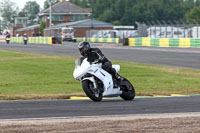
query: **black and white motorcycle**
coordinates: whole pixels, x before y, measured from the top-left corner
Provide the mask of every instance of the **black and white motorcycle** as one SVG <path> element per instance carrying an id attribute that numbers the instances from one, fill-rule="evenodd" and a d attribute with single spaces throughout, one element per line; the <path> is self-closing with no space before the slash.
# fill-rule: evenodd
<path id="1" fill-rule="evenodd" d="M 116 87 L 114 88 L 112 75 L 102 69 L 102 64 L 97 62 L 92 64 L 90 64 L 87 60 L 87 58 L 84 59 L 82 58 L 75 60 L 75 69 L 73 75 L 75 79 L 81 81 L 83 90 L 90 99 L 94 101 L 101 101 L 103 97 L 115 97 L 120 96 L 122 99 L 127 100 L 133 100 L 135 96 L 135 91 L 133 85 L 125 78 L 119 83 L 117 89 Z M 120 66 L 118 65 L 113 65 L 113 67 L 118 73 L 120 70 Z"/>

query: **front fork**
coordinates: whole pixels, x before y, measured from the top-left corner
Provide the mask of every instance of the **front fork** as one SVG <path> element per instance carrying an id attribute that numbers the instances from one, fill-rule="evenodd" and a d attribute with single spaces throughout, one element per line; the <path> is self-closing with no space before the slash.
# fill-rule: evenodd
<path id="1" fill-rule="evenodd" d="M 81 82 L 85 80 L 89 80 L 93 83 L 94 89 L 97 89 L 97 87 L 94 77 L 92 76 L 93 77 L 88 77 L 83 79 L 82 81 L 81 79 Z"/>

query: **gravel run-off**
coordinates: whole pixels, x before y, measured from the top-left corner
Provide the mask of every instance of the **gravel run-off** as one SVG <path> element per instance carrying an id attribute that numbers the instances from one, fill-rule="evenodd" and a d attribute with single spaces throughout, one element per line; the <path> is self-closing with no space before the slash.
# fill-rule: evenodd
<path id="1" fill-rule="evenodd" d="M 53 118 L 29 119 L 7 120 L 0 120 L 0 133 L 42 133 L 46 132 L 51 133 L 75 133 L 79 132 L 84 133 L 114 133 L 158 133 L 156 132 L 163 133 L 200 133 L 200 113 L 180 113 L 176 114 L 161 114 L 139 115 L 135 115 L 113 116 L 107 116 L 85 117 L 73 117 Z"/>

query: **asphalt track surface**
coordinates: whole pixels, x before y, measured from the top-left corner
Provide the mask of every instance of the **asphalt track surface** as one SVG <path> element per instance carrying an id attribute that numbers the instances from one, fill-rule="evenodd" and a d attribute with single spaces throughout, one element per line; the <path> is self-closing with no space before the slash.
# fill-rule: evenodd
<path id="1" fill-rule="evenodd" d="M 166 48 L 134 47 L 125 47 L 118 45 L 103 44 L 92 44 L 93 47 L 99 47 L 108 58 L 112 60 L 116 60 L 134 62 L 146 64 L 150 64 L 167 66 L 171 66 L 187 68 L 200 69 L 200 48 L 193 49 L 191 48 Z M 65 43 L 62 45 L 33 45 L 35 44 L 24 46 L 26 45 L 20 44 L 13 44 L 7 45 L 4 43 L 0 43 L 0 49 L 12 50 L 38 53 L 47 54 L 59 55 L 70 56 L 75 56 L 79 57 L 80 55 L 78 50 L 77 49 L 77 43 Z"/>
<path id="2" fill-rule="evenodd" d="M 50 118 L 55 118 L 87 117 L 103 116 L 122 115 L 146 114 L 176 113 L 200 112 L 200 105 L 199 107 L 200 100 L 200 96 L 193 96 L 191 97 L 181 97 L 159 98 L 138 98 L 132 101 L 126 101 L 119 99 L 105 99 L 101 102 L 94 102 L 90 100 L 61 100 L 39 101 L 5 101 L 0 102 L 0 119 L 28 119 L 35 118 L 33 119 Z"/>
<path id="3" fill-rule="evenodd" d="M 172 113 L 200 112 L 200 96 L 192 96 L 190 97 L 181 97 L 159 98 L 139 98 L 129 102 L 119 99 L 106 99 L 101 102 L 94 102 L 90 100 L 63 100 L 29 101 L 0 101 L 0 119 L 25 119 L 36 118 L 59 117 L 75 117 L 96 116 L 119 115 L 149 114 Z M 95 47 L 98 47 L 102 49 L 103 53 L 109 58 L 113 60 L 118 60 L 134 62 L 149 64 L 180 67 L 189 68 L 200 69 L 200 49 L 161 48 L 134 47 L 127 47 L 119 46 L 103 44 L 91 44 Z M 0 43 L 0 50 L 10 50 L 30 52 L 48 54 L 70 56 L 80 56 L 77 47 L 77 43 L 66 43 L 62 45 L 33 45 L 13 44 L 7 45 L 4 43 Z"/>

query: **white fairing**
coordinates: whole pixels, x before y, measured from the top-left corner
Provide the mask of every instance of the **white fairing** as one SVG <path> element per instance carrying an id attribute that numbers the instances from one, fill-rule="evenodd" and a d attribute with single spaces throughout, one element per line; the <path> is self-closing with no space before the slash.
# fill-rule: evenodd
<path id="1" fill-rule="evenodd" d="M 94 83 L 94 87 L 96 87 L 96 84 L 94 78 L 95 77 L 96 77 L 102 81 L 104 85 L 104 90 L 103 95 L 104 97 L 109 96 L 118 96 L 122 94 L 122 90 L 121 92 L 120 88 L 113 88 L 113 82 L 111 74 L 102 69 L 101 64 L 92 64 L 91 66 L 87 60 L 88 59 L 84 59 L 81 65 L 79 64 L 79 60 L 76 60 L 76 66 L 73 75 L 75 79 L 81 81 L 85 80 L 89 80 Z M 113 65 L 113 69 L 114 67 L 118 73 L 120 69 L 120 66 L 118 65 Z M 90 75 L 94 75 L 94 77 L 89 77 L 83 78 L 88 72 Z"/>
<path id="2" fill-rule="evenodd" d="M 112 65 L 112 67 L 116 70 L 117 74 L 120 70 L 120 66 L 118 65 Z"/>

